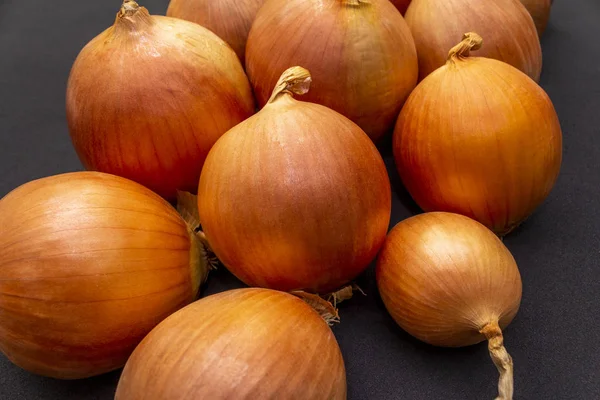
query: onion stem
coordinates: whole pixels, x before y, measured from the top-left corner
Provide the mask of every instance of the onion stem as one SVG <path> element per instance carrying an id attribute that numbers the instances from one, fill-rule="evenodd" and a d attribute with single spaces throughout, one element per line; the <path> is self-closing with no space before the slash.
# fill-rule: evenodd
<path id="1" fill-rule="evenodd" d="M 476 50 L 480 49 L 483 43 L 483 39 L 479 34 L 472 32 L 468 32 L 463 35 L 462 41 L 451 49 L 448 54 L 447 60 L 447 64 L 454 64 L 458 60 L 460 60 L 469 57 L 471 50 Z"/>
<path id="2" fill-rule="evenodd" d="M 295 95 L 293 94 L 302 95 L 308 92 L 312 81 L 310 73 L 308 70 L 299 66 L 295 66 L 288 69 L 282 74 L 277 83 L 267 104 L 271 103 L 278 99 L 282 94 Z"/>
<path id="3" fill-rule="evenodd" d="M 498 384 L 498 395 L 495 400 L 512 400 L 513 398 L 514 387 L 513 376 L 513 361 L 504 346 L 503 341 L 503 335 L 497 320 L 486 325 L 480 332 L 485 335 L 488 341 L 488 348 L 490 356 L 500 374 Z"/>

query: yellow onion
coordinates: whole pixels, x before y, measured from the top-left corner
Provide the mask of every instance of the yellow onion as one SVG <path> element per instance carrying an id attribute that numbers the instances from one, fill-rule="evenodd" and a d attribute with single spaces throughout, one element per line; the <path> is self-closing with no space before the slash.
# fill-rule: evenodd
<path id="1" fill-rule="evenodd" d="M 559 173 L 562 156 L 562 135 L 559 121 L 552 103 L 542 88 L 520 71 L 503 62 L 486 58 L 469 56 L 469 51 L 482 45 L 481 36 L 469 32 L 463 41 L 451 50 L 446 64 L 422 81 L 409 98 L 398 119 L 394 134 L 394 155 L 399 173 L 406 187 L 419 206 L 426 211 L 448 211 L 466 215 L 479 221 L 500 235 L 505 235 L 517 226 L 539 206 L 550 192 Z"/>
<path id="2" fill-rule="evenodd" d="M 0 201 L 0 350 L 15 364 L 34 373 L 62 379 L 75 379 L 96 375 L 122 367 L 131 353 L 148 332 L 166 317 L 194 300 L 207 273 L 206 265 L 202 261 L 202 247 L 176 211 L 160 197 L 137 183 L 116 176 L 95 172 L 80 172 L 54 176 L 30 182 L 16 189 Z"/>
<path id="3" fill-rule="evenodd" d="M 537 28 L 538 34 L 541 37 L 545 30 L 550 16 L 552 1 L 550 0 L 520 0 L 523 5 L 524 5 L 531 15 Z"/>
<path id="4" fill-rule="evenodd" d="M 266 0 L 246 0 L 242 1 L 234 0 L 171 0 L 167 12 L 167 16 L 188 20 L 199 24 L 211 30 L 231 46 L 243 63 L 244 59 L 247 38 L 253 21 L 259 9 Z"/>
<path id="5" fill-rule="evenodd" d="M 513 320 L 519 308 L 522 291 L 522 283 L 516 263 L 510 252 L 494 234 L 482 225 L 464 216 L 448 213 L 430 213 L 419 215 L 400 222 L 391 230 L 378 258 L 376 270 L 377 283 L 384 304 L 395 321 L 410 334 L 420 340 L 436 346 L 455 347 L 472 345 L 487 339 L 490 355 L 500 374 L 497 400 L 511 400 L 513 392 L 513 363 L 503 344 L 502 330 Z"/>
<path id="6" fill-rule="evenodd" d="M 393 5 L 404 15 L 406 13 L 407 9 L 410 4 L 411 0 L 390 0 Z"/>
<path id="7" fill-rule="evenodd" d="M 391 192 L 389 179 L 381 156 L 367 135 L 355 124 L 341 115 L 321 105 L 294 100 L 293 95 L 307 93 L 311 79 L 308 71 L 300 67 L 293 67 L 285 71 L 274 90 L 270 101 L 260 112 L 232 129 L 219 139 L 208 156 L 199 182 L 198 203 L 200 220 L 209 243 L 216 255 L 231 272 L 248 285 L 288 291 L 299 289 L 321 293 L 329 292 L 347 283 L 363 271 L 374 258 L 385 238 L 391 214 Z"/>
<path id="8" fill-rule="evenodd" d="M 67 115 L 72 140 L 81 160 L 87 169 L 110 173 L 126 177 L 144 185 L 170 200 L 175 198 L 177 189 L 191 191 L 196 189 L 203 162 L 210 148 L 222 134 L 254 113 L 254 102 L 249 84 L 239 60 L 229 46 L 210 31 L 196 24 L 173 18 L 149 15 L 148 11 L 133 1 L 125 0 L 114 24 L 84 47 L 73 66 L 67 89 Z"/>
<path id="9" fill-rule="evenodd" d="M 464 32 L 475 31 L 485 38 L 487 45 L 481 52 L 481 56 L 496 59 L 510 64 L 525 73 L 535 81 L 539 80 L 542 67 L 542 52 L 535 25 L 525 7 L 516 0 L 413 0 L 405 17 L 414 38 L 418 54 L 419 68 L 419 79 L 421 80 L 439 67 L 443 66 L 446 60 L 447 51 L 460 39 Z"/>
<path id="10" fill-rule="evenodd" d="M 158 325 L 138 346 L 127 363 L 118 385 L 115 400 L 135 400 L 234 399 L 239 400 L 278 399 L 346 400 L 346 378 L 343 358 L 335 337 L 326 323 L 308 304 L 290 294 L 266 289 L 249 288 L 229 291 L 207 297 L 177 312 Z"/>
<path id="11" fill-rule="evenodd" d="M 344 115 L 360 126 L 373 140 L 377 140 L 391 128 L 405 100 L 415 86 L 418 72 L 415 46 L 409 30 L 402 17 L 388 0 L 267 0 L 257 15 L 249 35 L 246 56 L 246 68 L 257 98 L 262 107 L 266 104 L 277 81 L 284 70 L 294 65 L 301 65 L 311 71 L 314 82 L 304 100 L 324 105 Z"/>

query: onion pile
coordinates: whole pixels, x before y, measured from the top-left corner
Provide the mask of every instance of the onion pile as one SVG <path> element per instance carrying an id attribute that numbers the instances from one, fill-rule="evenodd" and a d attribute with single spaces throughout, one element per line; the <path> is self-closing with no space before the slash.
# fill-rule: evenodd
<path id="1" fill-rule="evenodd" d="M 292 67 L 283 73 L 267 105 L 255 115 L 232 129 L 219 139 L 207 157 L 201 177 L 198 192 L 198 204 L 200 220 L 209 243 L 216 255 L 231 272 L 248 285 L 288 291 L 300 289 L 320 293 L 332 291 L 347 283 L 361 273 L 375 257 L 385 238 L 391 214 L 391 187 L 385 166 L 377 149 L 361 129 L 345 117 L 321 105 L 294 100 L 293 94 L 303 94 L 308 91 L 311 80 L 309 72 L 301 67 Z"/>
<path id="2" fill-rule="evenodd" d="M 513 393 L 513 363 L 503 344 L 502 330 L 513 320 L 519 308 L 522 291 L 521 277 L 514 259 L 508 250 L 493 233 L 480 224 L 466 217 L 448 213 L 430 213 L 416 216 L 401 222 L 392 229 L 379 255 L 376 272 L 377 283 L 384 304 L 395 321 L 410 334 L 420 340 L 436 346 L 455 347 L 472 345 L 487 339 L 490 355 L 500 374 L 497 400 L 511 400 Z"/>
<path id="3" fill-rule="evenodd" d="M 516 227 L 540 205 L 550 192 L 558 176 L 562 157 L 562 135 L 559 121 L 551 101 L 544 91 L 526 75 L 507 64 L 492 59 L 468 56 L 470 51 L 482 46 L 481 36 L 468 32 L 462 42 L 450 51 L 446 64 L 422 81 L 409 98 L 398 119 L 394 134 L 394 155 L 399 173 L 408 191 L 423 210 L 456 212 L 476 219 L 500 235 L 505 235 Z"/>
<path id="4" fill-rule="evenodd" d="M 133 350 L 146 334 L 167 316 L 196 299 L 201 284 L 208 270 L 202 260 L 202 247 L 175 210 L 159 196 L 132 181 L 106 174 L 91 172 L 81 172 L 60 175 L 29 182 L 0 199 L 0 350 L 15 364 L 34 373 L 61 379 L 85 378 L 122 367 Z"/>
<path id="5" fill-rule="evenodd" d="M 254 102 L 249 84 L 239 60 L 229 46 L 211 32 L 196 24 L 173 18 L 149 15 L 148 11 L 133 1 L 126 0 L 116 18 L 115 24 L 95 38 L 82 50 L 73 66 L 67 88 L 67 116 L 72 140 L 82 162 L 88 169 L 116 174 L 143 184 L 167 199 L 174 200 L 177 190 L 195 191 L 204 159 L 214 142 L 227 130 L 254 113 Z"/>
<path id="6" fill-rule="evenodd" d="M 257 15 L 249 35 L 246 54 L 246 68 L 260 106 L 264 106 L 270 98 L 271 92 L 282 72 L 291 66 L 300 65 L 312 72 L 314 83 L 304 100 L 324 105 L 344 115 L 360 126 L 375 142 L 391 129 L 404 102 L 416 84 L 418 72 L 415 46 L 409 30 L 402 17 L 388 0 L 267 0 Z"/>
<path id="7" fill-rule="evenodd" d="M 523 5 L 524 5 L 531 15 L 537 28 L 538 34 L 541 37 L 545 30 L 549 19 L 551 10 L 552 0 L 520 0 Z"/>
<path id="8" fill-rule="evenodd" d="M 417 48 L 419 63 L 419 76 L 421 80 L 445 63 L 447 52 L 462 36 L 464 32 L 475 31 L 485 38 L 487 45 L 481 52 L 481 56 L 503 61 L 519 69 L 536 81 L 539 81 L 542 65 L 542 57 L 541 48 L 535 26 L 525 7 L 516 0 L 413 0 L 405 18 L 412 32 Z"/>
<path id="9" fill-rule="evenodd" d="M 277 399 L 346 400 L 346 380 L 344 362 L 337 342 L 329 327 L 311 307 L 292 295 L 266 289 L 238 289 L 207 297 L 175 313 L 156 327 L 137 348 L 127 363 L 118 385 L 115 400 L 171 399 Z"/>
<path id="10" fill-rule="evenodd" d="M 245 51 L 248 34 L 257 12 L 264 2 L 264 0 L 246 0 L 242 1 L 234 0 L 171 0 L 167 12 L 167 16 L 188 20 L 199 24 L 209 29 L 220 37 L 232 47 L 242 62 L 244 62 Z"/>

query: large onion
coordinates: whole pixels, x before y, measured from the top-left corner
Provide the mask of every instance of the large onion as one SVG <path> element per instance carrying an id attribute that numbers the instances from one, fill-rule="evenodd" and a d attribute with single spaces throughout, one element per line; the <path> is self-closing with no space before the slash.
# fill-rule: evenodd
<path id="1" fill-rule="evenodd" d="M 215 33 L 232 47 L 242 62 L 244 62 L 245 51 L 248 34 L 257 12 L 265 0 L 171 0 L 167 12 L 167 16 L 188 20 L 199 24 L 209 29 Z"/>
<path id="2" fill-rule="evenodd" d="M 397 323 L 410 334 L 423 341 L 438 346 L 455 347 L 472 345 L 487 339 L 490 355 L 500 374 L 498 400 L 512 400 L 513 388 L 513 362 L 503 345 L 503 330 L 514 318 L 520 305 L 522 286 L 520 275 L 514 259 L 508 250 L 493 233 L 480 224 L 464 216 L 446 213 L 430 213 L 416 216 L 403 221 L 392 229 L 379 255 L 376 272 L 377 283 L 385 306 Z"/>
<path id="3" fill-rule="evenodd" d="M 524 5 L 531 15 L 535 23 L 539 36 L 541 37 L 545 30 L 549 19 L 551 10 L 552 0 L 520 0 L 523 5 Z"/>
<path id="4" fill-rule="evenodd" d="M 289 294 L 265 289 L 235 289 L 207 297 L 172 315 L 154 329 L 133 353 L 122 374 L 116 393 L 115 400 L 135 400 L 234 399 L 238 400 L 283 399 L 346 400 L 346 379 L 343 358 L 333 333 L 321 317 L 303 301 Z"/>
<path id="5" fill-rule="evenodd" d="M 559 173 L 562 155 L 562 135 L 559 121 L 551 101 L 543 90 L 524 74 L 507 64 L 492 59 L 469 56 L 469 50 L 480 48 L 482 41 L 477 34 L 469 33 L 461 43 L 450 51 L 446 65 L 431 74 L 412 93 L 399 117 L 394 134 L 394 154 L 398 170 L 410 194 L 425 211 L 450 211 L 466 215 L 479 221 L 501 235 L 508 233 L 527 217 L 549 194 Z"/>
<path id="6" fill-rule="evenodd" d="M 249 34 L 246 58 L 247 71 L 260 105 L 265 105 L 270 97 L 272 89 L 283 71 L 293 65 L 301 65 L 310 70 L 315 81 L 304 100 L 321 104 L 341 113 L 356 123 L 375 141 L 391 128 L 405 100 L 415 86 L 417 78 L 417 63 L 415 46 L 409 30 L 402 17 L 388 0 L 267 0 L 259 12 Z"/>
<path id="7" fill-rule="evenodd" d="M 304 94 L 308 89 L 311 75 L 304 68 L 292 67 L 283 74 L 268 104 L 257 114 L 227 132 L 215 145 L 206 160 L 198 190 L 200 220 L 212 249 L 230 271 L 247 284 L 283 290 L 303 289 L 316 292 L 329 292 L 350 281 L 363 271 L 374 258 L 385 238 L 391 213 L 391 188 L 383 160 L 374 145 L 359 127 L 343 116 L 321 105 L 296 101 L 292 94 Z"/>
<path id="8" fill-rule="evenodd" d="M 106 174 L 91 172 L 81 172 L 55 176 L 27 183 L 0 199 L 0 350 L 15 364 L 34 373 L 62 379 L 85 378 L 122 367 L 136 346 L 152 328 L 170 314 L 194 300 L 207 271 L 206 265 L 201 262 L 201 247 L 176 211 L 159 196 L 132 181 Z"/>
<path id="9" fill-rule="evenodd" d="M 405 17 L 414 37 L 417 49 L 419 62 L 419 78 L 422 79 L 439 67 L 443 66 L 446 60 L 447 51 L 461 38 L 464 32 L 475 31 L 485 38 L 487 45 L 481 52 L 481 56 L 496 59 L 510 64 L 519 69 L 535 80 L 539 81 L 542 65 L 542 57 L 541 48 L 535 26 L 525 7 L 516 0 L 413 0 Z"/>
<path id="10" fill-rule="evenodd" d="M 170 200 L 175 199 L 176 189 L 195 191 L 203 162 L 210 148 L 223 133 L 252 114 L 254 106 L 250 87 L 239 60 L 229 46 L 208 30 L 192 23 L 173 18 L 150 16 L 147 10 L 132 1 L 126 0 L 117 16 L 115 24 L 91 41 L 79 54 L 70 75 L 67 92 L 67 116 L 74 145 L 84 165 L 89 169 L 120 175 L 141 183 Z"/>

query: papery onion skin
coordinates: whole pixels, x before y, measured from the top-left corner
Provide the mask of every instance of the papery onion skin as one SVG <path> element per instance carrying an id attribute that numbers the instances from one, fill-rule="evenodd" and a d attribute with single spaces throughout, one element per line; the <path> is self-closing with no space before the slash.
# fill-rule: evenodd
<path id="1" fill-rule="evenodd" d="M 551 10 L 552 0 L 520 0 L 521 2 L 526 8 L 531 15 L 534 21 L 537 30 L 540 37 L 542 36 L 545 30 L 549 20 Z"/>
<path id="2" fill-rule="evenodd" d="M 404 15 L 406 12 L 410 4 L 411 0 L 390 0 L 393 5 L 397 8 L 400 13 Z"/>
<path id="3" fill-rule="evenodd" d="M 348 119 L 324 106 L 295 100 L 290 93 L 305 93 L 310 76 L 306 70 L 296 67 L 285 72 L 270 102 L 258 113 L 226 133 L 215 145 L 207 158 L 200 181 L 198 192 L 199 215 L 205 234 L 215 254 L 232 273 L 250 286 L 258 286 L 287 291 L 299 289 L 320 293 L 330 292 L 349 282 L 362 272 L 374 258 L 385 237 L 391 215 L 391 189 L 384 163 L 376 148 L 363 131 Z"/>
<path id="4" fill-rule="evenodd" d="M 441 2 L 436 0 L 413 0 L 405 16 L 414 38 L 418 54 L 419 66 L 419 81 L 446 63 L 447 51 L 458 42 L 465 32 L 473 31 L 485 38 L 486 44 L 478 55 L 503 61 L 514 66 L 536 81 L 539 80 L 542 67 L 542 52 L 535 25 L 525 7 L 516 0 L 493 0 L 489 1 L 473 0 L 446 0 Z"/>
<path id="5" fill-rule="evenodd" d="M 301 300 L 289 294 L 266 289 L 249 288 L 229 291 L 207 297 L 187 307 L 168 318 L 149 334 L 133 353 L 124 370 L 116 392 L 115 400 L 176 400 L 192 398 L 217 400 L 222 399 L 289 399 L 346 400 L 346 379 L 343 358 L 335 338 L 329 327 L 315 311 Z"/>
<path id="6" fill-rule="evenodd" d="M 184 19 L 193 22 L 197 23 L 209 29 L 216 34 L 231 46 L 238 56 L 243 64 L 245 56 L 245 51 L 248 34 L 255 17 L 259 9 L 266 0 L 171 0 L 167 12 L 167 16 Z"/>
<path id="7" fill-rule="evenodd" d="M 78 379 L 100 374 L 122 367 L 136 346 L 152 328 L 170 314 L 193 301 L 207 272 L 206 266 L 200 263 L 200 249 L 191 232 L 173 208 L 160 197 L 137 183 L 111 175 L 93 172 L 79 172 L 54 176 L 30 182 L 12 191 L 0 201 L 0 350 L 15 364 L 33 373 L 61 379 Z"/>
<path id="8" fill-rule="evenodd" d="M 454 57 L 445 65 L 423 80 L 409 98 L 399 117 L 394 134 L 393 146 L 397 169 L 408 191 L 423 210 L 456 212 L 477 220 L 502 236 L 514 229 L 536 209 L 549 194 L 559 174 L 562 157 L 562 136 L 560 123 L 551 101 L 543 89 L 521 72 L 507 64 L 492 59 L 468 56 L 468 49 L 466 54 Z"/>
<path id="9" fill-rule="evenodd" d="M 415 86 L 418 74 L 416 51 L 410 31 L 402 17 L 388 0 L 372 0 L 368 2 L 359 0 L 267 0 L 258 13 L 249 35 L 246 56 L 246 68 L 259 104 L 263 107 L 271 95 L 271 91 L 283 71 L 292 66 L 299 65 L 310 70 L 314 80 L 311 90 L 302 100 L 324 105 L 344 115 L 356 123 L 376 142 L 390 130 L 405 100 Z"/>
<path id="10" fill-rule="evenodd" d="M 82 162 L 87 169 L 110 173 L 131 179 L 146 186 L 169 200 L 175 200 L 177 190 L 195 191 L 203 162 L 211 146 L 226 131 L 254 113 L 254 102 L 248 80 L 238 59 L 230 47 L 213 33 L 197 24 L 173 18 L 149 15 L 146 9 L 131 1 L 125 1 L 114 25 L 95 38 L 82 50 L 73 66 L 67 88 L 67 117 L 72 140 Z"/>

